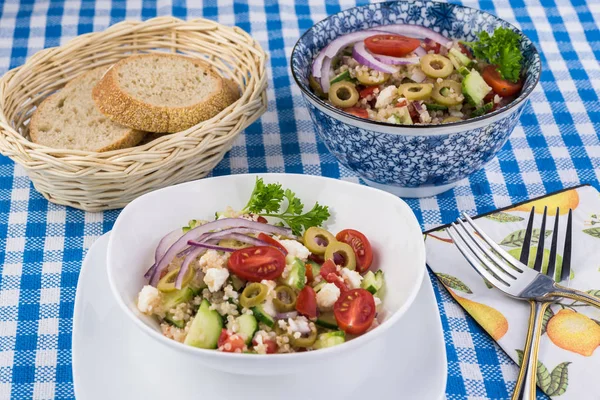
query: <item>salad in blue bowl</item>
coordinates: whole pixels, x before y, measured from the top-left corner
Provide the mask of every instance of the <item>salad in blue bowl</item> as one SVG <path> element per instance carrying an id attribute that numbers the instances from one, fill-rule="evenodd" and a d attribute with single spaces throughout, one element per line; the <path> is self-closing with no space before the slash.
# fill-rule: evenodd
<path id="1" fill-rule="evenodd" d="M 527 99 L 537 84 L 541 70 L 540 60 L 534 45 L 513 26 L 490 14 L 470 8 L 450 4 L 413 1 L 380 3 L 345 10 L 318 23 L 300 38 L 292 54 L 292 71 L 295 79 L 301 89 L 317 132 L 328 148 L 342 164 L 357 173 L 369 184 L 405 197 L 420 197 L 438 194 L 449 189 L 491 160 L 504 144 L 517 123 Z"/>

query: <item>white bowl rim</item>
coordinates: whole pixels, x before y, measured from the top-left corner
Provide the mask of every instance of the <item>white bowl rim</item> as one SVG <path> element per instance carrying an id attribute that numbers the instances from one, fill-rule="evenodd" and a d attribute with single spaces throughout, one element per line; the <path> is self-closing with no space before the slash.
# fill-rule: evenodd
<path id="1" fill-rule="evenodd" d="M 360 336 L 333 347 L 313 351 L 294 353 L 256 354 L 234 353 L 223 352 L 212 349 L 203 349 L 189 346 L 168 338 L 146 325 L 131 310 L 119 294 L 115 282 L 115 276 L 110 265 L 112 242 L 117 235 L 110 235 L 107 251 L 107 272 L 112 294 L 120 308 L 143 331 L 158 341 L 176 350 L 190 354 L 233 359 L 260 359 L 301 358 L 307 360 L 315 359 L 327 354 L 334 354 L 357 347 L 370 341 L 381 334 L 397 322 L 407 311 L 415 299 L 425 278 L 426 261 L 425 256 L 425 246 L 423 241 L 417 241 L 419 264 L 417 281 L 403 304 L 379 325 L 374 329 Z M 166 191 L 174 187 L 191 186 L 205 180 L 214 180 L 226 178 L 230 176 L 245 176 L 249 178 L 264 177 L 275 178 L 285 175 L 298 175 L 319 180 L 334 181 L 339 184 L 351 186 L 357 185 L 368 191 L 378 192 L 382 196 L 389 197 L 399 202 L 401 206 L 407 209 L 411 218 L 412 230 L 415 226 L 420 238 L 422 232 L 416 216 L 408 204 L 398 197 L 386 192 L 366 186 L 332 178 L 313 175 L 277 173 L 254 173 L 252 174 L 238 174 L 205 178 L 159 189 L 136 198 L 122 210 L 114 224 L 112 230 L 119 226 L 122 220 L 121 216 L 126 213 L 127 209 L 144 197 L 159 192 Z"/>
<path id="2" fill-rule="evenodd" d="M 290 68 L 295 82 L 303 94 L 318 105 L 322 106 L 335 115 L 344 117 L 373 127 L 369 130 L 377 131 L 377 127 L 390 127 L 405 130 L 416 130 L 407 135 L 437 135 L 438 134 L 424 131 L 426 129 L 445 127 L 459 127 L 465 130 L 476 129 L 473 125 L 485 120 L 498 116 L 502 116 L 510 110 L 527 100 L 538 85 L 541 77 L 542 69 L 542 65 L 538 50 L 532 41 L 519 29 L 512 24 L 497 16 L 486 11 L 472 7 L 456 4 L 451 4 L 456 7 L 472 9 L 490 16 L 505 23 L 526 40 L 531 46 L 533 59 L 538 61 L 540 65 L 540 70 L 535 79 L 535 83 L 526 91 L 520 95 L 510 103 L 503 107 L 481 116 L 460 121 L 437 125 L 398 125 L 386 122 L 372 120 L 359 117 L 352 114 L 346 113 L 324 101 L 314 94 L 311 90 L 307 90 L 295 73 L 294 68 Z M 295 44 L 292 50 L 290 58 L 290 66 L 292 66 L 299 42 L 317 25 L 333 16 L 349 10 L 382 3 L 370 3 L 363 5 L 347 8 L 335 14 L 330 15 L 314 24 L 311 28 L 307 29 Z M 393 132 L 390 134 L 405 135 L 408 133 L 400 132 Z M 403 1 L 386 1 L 383 3 L 400 3 Z M 425 5 L 435 4 L 427 1 L 426 0 Z"/>

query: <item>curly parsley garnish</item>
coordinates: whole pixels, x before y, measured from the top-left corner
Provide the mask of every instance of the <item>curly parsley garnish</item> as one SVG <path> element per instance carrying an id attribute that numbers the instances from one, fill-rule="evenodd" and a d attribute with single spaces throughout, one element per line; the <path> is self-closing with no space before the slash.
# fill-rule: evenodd
<path id="1" fill-rule="evenodd" d="M 257 178 L 254 188 L 248 203 L 242 211 L 257 214 L 266 217 L 272 217 L 280 219 L 286 223 L 292 230 L 293 234 L 300 235 L 303 229 L 307 229 L 313 226 L 319 226 L 331 216 L 327 206 L 322 206 L 317 202 L 310 211 L 303 213 L 304 206 L 301 200 L 296 197 L 295 193 L 288 189 L 283 189 L 279 183 L 265 184 L 262 178 Z"/>
<path id="2" fill-rule="evenodd" d="M 488 32 L 483 31 L 478 34 L 479 41 L 475 42 L 461 42 L 471 48 L 475 57 L 479 59 L 485 59 L 491 64 L 496 66 L 498 71 L 503 79 L 513 82 L 518 82 L 522 65 L 522 56 L 519 44 L 521 39 L 517 33 L 507 28 L 497 27 L 491 37 Z"/>

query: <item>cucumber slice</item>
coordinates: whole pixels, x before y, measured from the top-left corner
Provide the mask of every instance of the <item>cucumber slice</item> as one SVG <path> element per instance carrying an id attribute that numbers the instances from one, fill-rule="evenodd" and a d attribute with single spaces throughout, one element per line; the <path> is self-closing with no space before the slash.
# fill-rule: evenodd
<path id="1" fill-rule="evenodd" d="M 249 345 L 258 329 L 258 324 L 256 318 L 252 315 L 244 314 L 236 318 L 240 328 L 239 331 L 240 334 L 244 335 L 246 344 Z"/>
<path id="2" fill-rule="evenodd" d="M 319 292 L 327 283 L 327 282 L 323 280 L 313 287 L 313 289 L 315 292 Z"/>
<path id="3" fill-rule="evenodd" d="M 320 274 L 321 266 L 321 265 L 309 259 L 306 263 L 305 266 L 307 268 L 312 268 L 312 276 L 315 277 L 319 275 Z"/>
<path id="4" fill-rule="evenodd" d="M 365 275 L 361 284 L 361 288 L 365 289 L 371 293 L 376 294 L 382 287 L 384 282 L 383 275 L 383 270 L 378 270 L 375 274 L 371 270 Z"/>
<path id="5" fill-rule="evenodd" d="M 467 100 L 470 104 L 476 107 L 481 107 L 483 100 L 486 96 L 492 89 L 487 84 L 480 74 L 480 73 L 473 69 L 468 74 L 464 79 L 462 83 L 462 90 L 463 94 Z"/>
<path id="6" fill-rule="evenodd" d="M 456 70 L 459 70 L 462 66 L 461 62 L 453 55 L 452 54 L 448 54 L 447 56 L 450 60 Z"/>
<path id="7" fill-rule="evenodd" d="M 331 332 L 325 333 L 320 334 L 313 346 L 316 349 L 331 347 L 341 344 L 345 342 L 345 333 L 342 331 L 335 331 Z"/>
<path id="8" fill-rule="evenodd" d="M 285 279 L 285 283 L 289 286 L 294 289 L 302 290 L 305 285 L 306 269 L 305 265 L 303 261 L 297 258 L 295 258 L 294 262 L 290 271 L 289 276 Z"/>
<path id="9" fill-rule="evenodd" d="M 182 228 L 183 233 L 187 233 L 190 230 L 194 228 L 199 225 L 200 221 L 193 219 L 189 221 L 187 226 L 183 227 Z"/>
<path id="10" fill-rule="evenodd" d="M 338 325 L 334 315 L 332 312 L 325 312 L 320 314 L 316 321 L 316 325 L 329 329 L 338 329 Z"/>
<path id="11" fill-rule="evenodd" d="M 239 292 L 246 284 L 246 281 L 240 278 L 235 275 L 231 274 L 230 277 L 230 279 L 233 289 Z"/>
<path id="12" fill-rule="evenodd" d="M 173 308 L 182 303 L 190 301 L 194 296 L 195 292 L 189 285 L 181 289 L 173 291 L 174 292 L 163 293 L 162 299 L 162 303 L 163 309 L 168 311 Z"/>
<path id="13" fill-rule="evenodd" d="M 428 110 L 435 111 L 443 111 L 448 110 L 448 108 L 447 106 L 434 103 L 426 103 L 425 105 Z"/>
<path id="14" fill-rule="evenodd" d="M 449 55 L 451 55 L 456 58 L 459 63 L 466 67 L 471 67 L 474 62 L 468 57 L 459 50 L 455 48 L 453 48 L 449 50 Z"/>
<path id="15" fill-rule="evenodd" d="M 490 102 L 483 105 L 483 106 L 478 108 L 474 110 L 471 114 L 472 117 L 480 116 L 485 114 L 493 109 L 493 102 Z"/>
<path id="16" fill-rule="evenodd" d="M 330 82 L 331 84 L 342 81 L 351 79 L 350 74 L 348 70 L 347 70 L 334 77 Z"/>
<path id="17" fill-rule="evenodd" d="M 192 323 L 189 331 L 183 343 L 197 348 L 213 349 L 217 348 L 217 343 L 223 327 L 222 317 L 220 315 L 216 310 L 210 310 L 210 304 L 205 298 L 201 304 L 195 317 Z"/>
<path id="18" fill-rule="evenodd" d="M 458 70 L 459 73 L 464 77 L 468 76 L 468 75 L 470 72 L 467 67 L 461 66 Z"/>
<path id="19" fill-rule="evenodd" d="M 259 305 L 251 308 L 252 311 L 257 320 L 272 328 L 275 324 L 275 320 L 268 314 L 263 309 L 262 305 Z"/>

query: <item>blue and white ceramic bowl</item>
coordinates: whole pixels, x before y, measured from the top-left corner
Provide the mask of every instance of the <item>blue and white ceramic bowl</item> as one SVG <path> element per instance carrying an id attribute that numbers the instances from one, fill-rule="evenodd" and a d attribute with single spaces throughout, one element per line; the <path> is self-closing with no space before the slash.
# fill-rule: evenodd
<path id="1" fill-rule="evenodd" d="M 404 2 L 388 2 L 368 5 L 345 10 L 319 22 L 306 32 L 295 45 L 291 58 L 292 73 L 302 93 L 317 132 L 328 148 L 341 163 L 361 176 L 368 184 L 404 197 L 423 197 L 435 195 L 450 189 L 460 181 L 481 168 L 496 155 L 506 142 L 517 123 L 528 98 L 538 83 L 541 72 L 541 62 L 537 51 L 532 42 L 512 25 L 486 12 L 453 4 L 419 1 Z M 520 34 L 526 80 L 520 96 L 508 105 L 491 113 L 464 121 L 440 125 L 419 125 L 403 126 L 367 120 L 345 113 L 318 98 L 311 90 L 308 83 L 312 62 L 316 54 L 329 43 L 341 35 L 379 26 L 399 23 L 414 24 L 428 27 L 451 39 L 476 40 L 476 34 L 483 29 L 491 33 L 499 26 L 510 28 Z"/>

